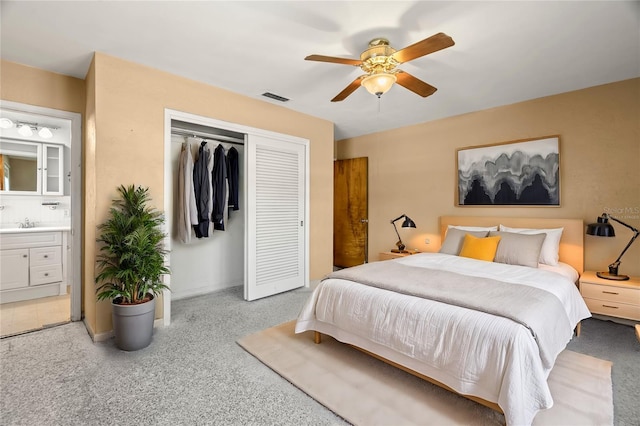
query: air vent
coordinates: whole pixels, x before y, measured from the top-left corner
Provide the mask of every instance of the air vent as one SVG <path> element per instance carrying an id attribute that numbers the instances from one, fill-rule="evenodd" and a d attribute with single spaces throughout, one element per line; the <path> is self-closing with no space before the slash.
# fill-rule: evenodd
<path id="1" fill-rule="evenodd" d="M 275 94 L 268 92 L 266 92 L 261 95 L 267 97 L 280 102 L 285 102 L 289 101 L 289 99 Z"/>

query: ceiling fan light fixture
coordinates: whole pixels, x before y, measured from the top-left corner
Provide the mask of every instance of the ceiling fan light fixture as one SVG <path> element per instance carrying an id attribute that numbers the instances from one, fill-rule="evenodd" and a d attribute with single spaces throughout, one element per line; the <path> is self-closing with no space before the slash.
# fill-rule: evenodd
<path id="1" fill-rule="evenodd" d="M 373 74 L 366 77 L 362 80 L 361 85 L 366 88 L 368 92 L 375 95 L 379 97 L 390 89 L 397 79 L 394 74 L 386 73 L 376 73 L 378 74 Z"/>
<path id="2" fill-rule="evenodd" d="M 399 50 L 393 49 L 386 38 L 377 38 L 369 41 L 369 48 L 361 53 L 360 60 L 349 58 L 334 57 L 321 55 L 310 55 L 304 58 L 308 60 L 355 66 L 360 68 L 364 73 L 356 78 L 331 100 L 331 102 L 341 102 L 362 86 L 379 98 L 391 88 L 396 82 L 401 86 L 418 95 L 424 97 L 429 96 L 436 92 L 436 88 L 402 70 L 398 69 L 397 66 L 440 50 L 450 47 L 455 44 L 452 38 L 443 33 L 437 33 L 432 36 Z"/>

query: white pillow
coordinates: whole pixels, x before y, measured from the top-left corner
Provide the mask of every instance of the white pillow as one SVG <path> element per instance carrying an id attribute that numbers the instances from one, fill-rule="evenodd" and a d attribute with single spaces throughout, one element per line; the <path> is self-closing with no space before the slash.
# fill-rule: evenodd
<path id="1" fill-rule="evenodd" d="M 562 275 L 570 279 L 573 283 L 577 282 L 579 278 L 579 274 L 574 268 L 567 264 L 559 261 L 557 266 L 541 264 L 538 265 L 539 269 L 541 269 L 557 273 Z"/>
<path id="2" fill-rule="evenodd" d="M 536 234 L 545 233 L 546 235 L 540 253 L 539 263 L 545 264 L 557 267 L 559 259 L 559 245 L 562 234 L 564 228 L 544 229 L 516 228 L 508 227 L 500 224 L 500 231 L 527 234 Z"/>
<path id="3" fill-rule="evenodd" d="M 460 226 L 448 225 L 448 229 L 456 229 L 464 231 L 477 231 L 475 232 L 482 231 L 488 232 L 493 231 L 498 231 L 498 226 L 488 227 L 484 227 L 464 226 Z"/>

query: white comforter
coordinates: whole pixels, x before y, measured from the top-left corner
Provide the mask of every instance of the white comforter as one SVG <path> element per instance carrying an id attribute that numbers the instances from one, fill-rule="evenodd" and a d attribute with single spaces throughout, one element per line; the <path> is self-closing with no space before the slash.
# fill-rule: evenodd
<path id="1" fill-rule="evenodd" d="M 502 408 L 508 425 L 529 425 L 539 410 L 552 407 L 553 402 L 546 380 L 551 369 L 543 366 L 535 340 L 527 328 L 509 319 L 416 297 L 400 294 L 339 279 L 329 279 L 321 282 L 305 305 L 297 321 L 296 332 L 315 330 L 331 335 L 339 340 L 371 350 L 441 382 L 463 394 L 473 395 L 497 403 Z M 517 285 L 528 285 L 543 289 L 555 295 L 563 304 L 572 327 L 590 314 L 574 283 L 559 274 L 539 269 L 494 263 L 435 253 L 410 256 L 387 262 L 400 262 L 408 265 L 456 272 L 461 274 L 492 278 Z M 556 356 L 565 348 L 568 338 L 554 350 Z M 557 332 L 567 337 L 566 329 Z"/>

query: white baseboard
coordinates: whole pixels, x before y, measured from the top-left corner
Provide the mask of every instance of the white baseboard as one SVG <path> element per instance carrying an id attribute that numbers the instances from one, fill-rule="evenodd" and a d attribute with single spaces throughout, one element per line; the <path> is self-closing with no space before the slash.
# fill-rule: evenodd
<path id="1" fill-rule="evenodd" d="M 95 333 L 87 323 L 85 318 L 82 320 L 89 335 L 94 343 L 99 342 L 101 342 L 109 339 L 113 337 L 113 330 L 101 333 Z"/>
<path id="2" fill-rule="evenodd" d="M 244 282 L 232 282 L 219 287 L 203 286 L 190 289 L 180 292 L 171 292 L 171 298 L 172 302 L 178 300 L 209 294 L 215 292 L 229 288 L 240 286 L 244 286 Z"/>

